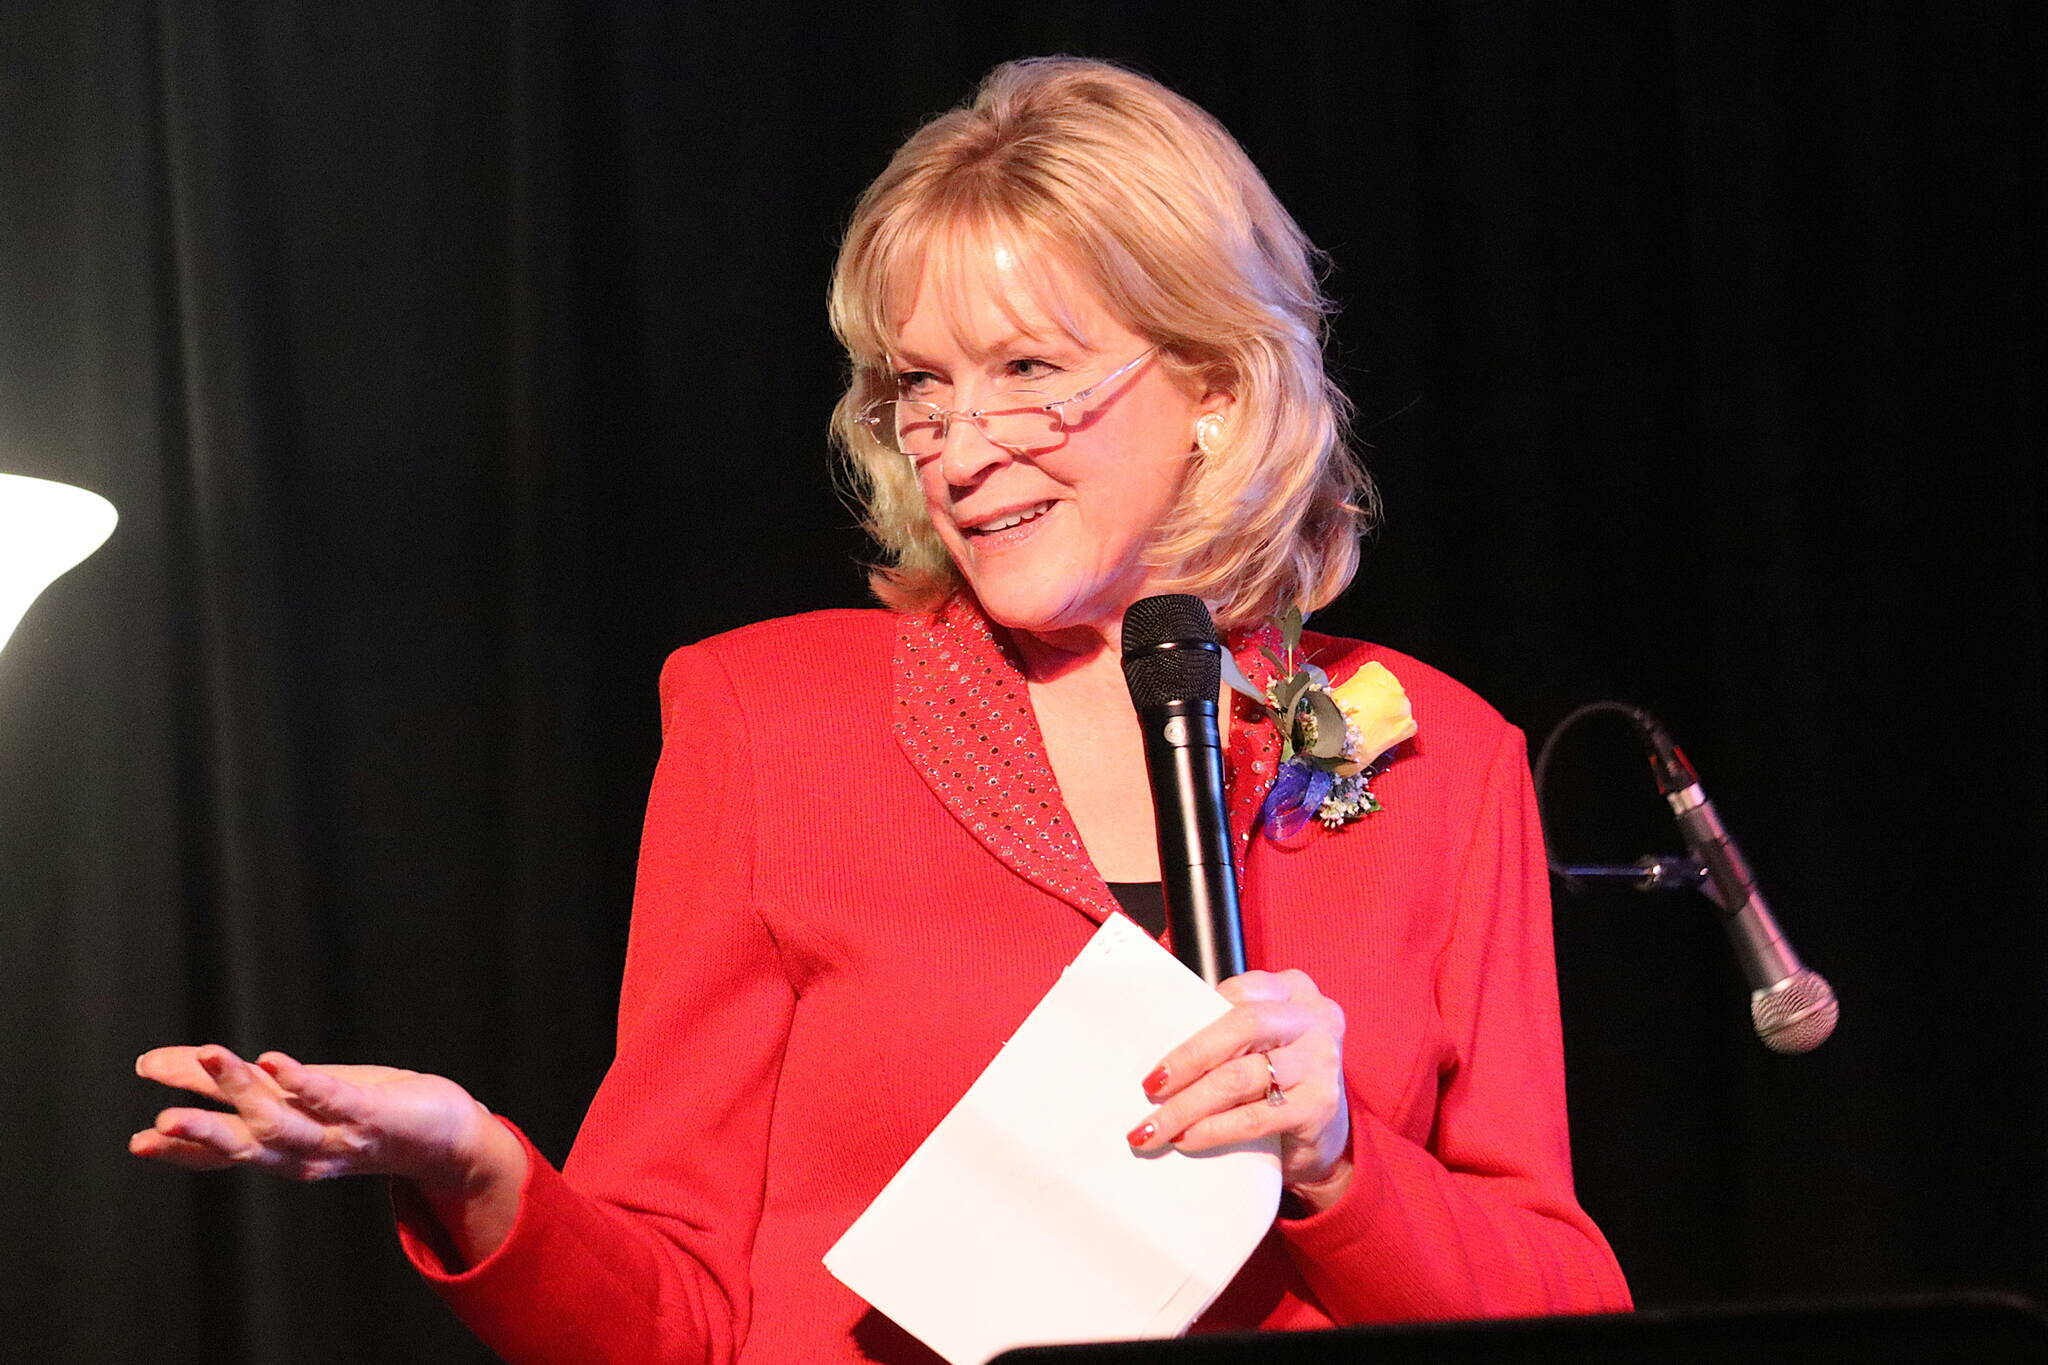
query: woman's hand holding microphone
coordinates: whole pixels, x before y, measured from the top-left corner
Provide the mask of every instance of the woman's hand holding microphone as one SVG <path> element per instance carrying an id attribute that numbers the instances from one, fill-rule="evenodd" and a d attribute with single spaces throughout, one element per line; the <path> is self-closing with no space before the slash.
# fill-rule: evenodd
<path id="1" fill-rule="evenodd" d="M 1224 981 L 1217 988 L 1234 1008 L 1172 1051 L 1144 1081 L 1144 1091 L 1158 1108 L 1126 1136 L 1134 1151 L 1153 1151 L 1169 1145 L 1192 1153 L 1272 1135 L 1279 1137 L 1282 1175 L 1287 1189 L 1313 1213 L 1334 1203 L 1347 1188 L 1352 1171 L 1349 1112 L 1342 1072 L 1343 1012 L 1300 970 L 1278 972 L 1251 971 Z"/>
<path id="2" fill-rule="evenodd" d="M 470 1265 L 490 1254 L 511 1230 L 526 1169 L 526 1153 L 516 1138 L 464 1089 L 445 1078 L 385 1066 L 306 1066 L 279 1052 L 264 1053 L 253 1065 L 223 1046 L 157 1047 L 137 1058 L 137 1074 L 232 1108 L 169 1107 L 128 1142 L 132 1154 L 197 1171 L 249 1166 L 303 1182 L 348 1175 L 388 1175 L 409 1181 L 420 1190 Z"/>

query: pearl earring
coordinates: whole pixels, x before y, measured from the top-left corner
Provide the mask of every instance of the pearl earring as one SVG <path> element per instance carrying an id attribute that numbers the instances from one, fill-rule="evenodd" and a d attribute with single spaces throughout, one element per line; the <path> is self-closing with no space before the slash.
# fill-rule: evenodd
<path id="1" fill-rule="evenodd" d="M 1198 420 L 1195 426 L 1195 445 L 1197 450 L 1204 455 L 1212 454 L 1214 447 L 1220 440 L 1224 420 L 1218 414 L 1208 414 Z"/>

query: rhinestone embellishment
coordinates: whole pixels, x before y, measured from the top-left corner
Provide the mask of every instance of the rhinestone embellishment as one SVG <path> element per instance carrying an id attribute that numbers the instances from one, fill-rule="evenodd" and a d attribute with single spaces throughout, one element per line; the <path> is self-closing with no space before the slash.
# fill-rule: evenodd
<path id="1" fill-rule="evenodd" d="M 968 596 L 957 595 L 934 612 L 905 614 L 899 618 L 894 659 L 894 730 L 908 759 L 957 820 L 1011 869 L 1099 921 L 1118 907 L 1085 850 L 1059 797 L 1019 663 L 1007 641 Z M 1231 736 L 1227 748 L 1227 813 L 1238 848 L 1240 881 L 1256 814 L 1277 764 L 1279 737 L 1249 700 L 1232 696 Z M 1249 680 L 1262 687 L 1274 671 L 1256 646 L 1278 646 L 1277 632 L 1264 627 L 1230 639 Z"/>

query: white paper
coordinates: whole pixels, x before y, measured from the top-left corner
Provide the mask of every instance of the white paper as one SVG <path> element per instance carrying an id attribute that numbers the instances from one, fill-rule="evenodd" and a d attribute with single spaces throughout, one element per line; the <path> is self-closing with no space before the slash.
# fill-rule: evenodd
<path id="1" fill-rule="evenodd" d="M 1246 1261 L 1272 1223 L 1281 1193 L 1277 1139 L 1201 1155 L 1132 1153 L 1122 1137 L 1152 1110 L 1138 1084 L 1163 1055 L 1230 1008 L 1225 1000 L 1128 919 L 1112 914 L 964 1096 L 823 1259 L 828 1271 L 954 1365 L 978 1365 L 1012 1346 L 1177 1336 L 1206 1308 Z"/>

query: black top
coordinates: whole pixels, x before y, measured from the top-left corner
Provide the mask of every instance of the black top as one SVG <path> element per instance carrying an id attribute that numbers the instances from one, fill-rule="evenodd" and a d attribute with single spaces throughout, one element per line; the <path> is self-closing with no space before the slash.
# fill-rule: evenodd
<path id="1" fill-rule="evenodd" d="M 1165 906 L 1161 882 L 1156 881 L 1146 882 L 1114 882 L 1106 883 L 1125 914 L 1156 939 L 1164 934 L 1166 923 Z"/>

